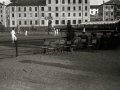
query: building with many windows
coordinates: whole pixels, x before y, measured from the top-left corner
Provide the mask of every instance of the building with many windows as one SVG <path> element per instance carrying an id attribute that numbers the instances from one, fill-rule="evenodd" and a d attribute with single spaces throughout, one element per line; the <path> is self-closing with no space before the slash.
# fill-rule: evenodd
<path id="1" fill-rule="evenodd" d="M 6 14 L 5 7 L 6 7 L 4 2 L 2 3 L 0 3 L 0 21 L 5 27 L 6 25 Z"/>
<path id="2" fill-rule="evenodd" d="M 48 26 L 49 19 L 50 21 L 51 19 L 53 27 L 54 26 L 57 25 L 67 25 L 68 21 L 69 22 L 73 25 L 77 25 L 81 23 L 82 22 L 89 22 L 90 20 L 90 0 L 18 0 L 14 3 L 9 3 L 11 4 L 7 5 L 7 18 L 8 24 L 6 24 L 10 27 L 15 27 L 19 25 L 24 27 L 33 26 Z"/>
<path id="3" fill-rule="evenodd" d="M 98 16 L 100 21 L 108 21 L 119 20 L 120 18 L 120 0 L 111 0 L 107 2 L 102 4 L 102 5 L 99 6 L 99 12 Z"/>

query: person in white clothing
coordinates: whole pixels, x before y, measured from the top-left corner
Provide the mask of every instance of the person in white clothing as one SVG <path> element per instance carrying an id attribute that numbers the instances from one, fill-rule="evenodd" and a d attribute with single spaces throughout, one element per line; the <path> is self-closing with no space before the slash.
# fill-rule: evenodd
<path id="1" fill-rule="evenodd" d="M 13 28 L 11 32 L 12 39 L 12 43 L 14 43 L 17 39 L 16 35 L 14 34 L 16 34 L 14 28 Z"/>
<path id="2" fill-rule="evenodd" d="M 57 34 L 57 37 L 59 32 L 57 28 L 56 30 L 56 36 Z"/>
<path id="3" fill-rule="evenodd" d="M 25 34 L 26 37 L 28 35 L 28 31 L 26 29 Z"/>

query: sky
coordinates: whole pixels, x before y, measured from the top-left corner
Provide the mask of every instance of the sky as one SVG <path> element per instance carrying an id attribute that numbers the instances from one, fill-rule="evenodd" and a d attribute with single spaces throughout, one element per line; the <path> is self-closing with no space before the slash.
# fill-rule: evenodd
<path id="1" fill-rule="evenodd" d="M 99 5 L 103 3 L 103 0 L 90 0 L 90 4 L 93 5 Z M 1 3 L 3 3 L 3 1 L 4 1 L 6 5 L 10 3 L 10 0 L 0 0 Z M 110 0 L 104 0 L 106 2 Z"/>

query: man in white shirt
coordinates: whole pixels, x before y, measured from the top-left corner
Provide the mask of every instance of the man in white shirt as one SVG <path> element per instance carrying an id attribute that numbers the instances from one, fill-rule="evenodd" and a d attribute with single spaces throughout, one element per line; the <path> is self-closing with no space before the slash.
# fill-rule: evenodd
<path id="1" fill-rule="evenodd" d="M 14 27 L 11 32 L 12 39 L 12 43 L 14 43 L 17 39 L 16 35 L 15 37 L 15 32 Z"/>

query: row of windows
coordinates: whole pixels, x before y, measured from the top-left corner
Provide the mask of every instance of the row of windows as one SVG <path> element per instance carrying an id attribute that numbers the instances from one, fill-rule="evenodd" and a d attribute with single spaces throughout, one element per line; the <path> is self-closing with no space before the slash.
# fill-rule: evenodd
<path id="1" fill-rule="evenodd" d="M 28 23 L 28 21 L 19 21 L 18 24 L 21 25 L 34 25 L 32 24 L 37 25 L 38 25 L 38 20 L 32 21 L 31 19 Z M 67 20 L 63 20 L 62 19 L 61 24 L 66 24 L 64 23 L 70 22 L 72 24 L 80 24 L 81 22 L 81 20 L 69 20 L 65 21 Z M 60 20 L 55 20 L 55 24 L 60 24 Z M 45 25 L 45 20 L 41 20 L 41 24 L 44 25 Z M 15 25 L 15 21 L 13 19 L 12 24 L 13 25 Z M 85 22 L 89 21 L 87 20 L 86 18 Z"/>
<path id="2" fill-rule="evenodd" d="M 112 12 L 106 12 L 106 16 L 110 16 L 108 17 L 113 16 L 114 13 Z"/>
<path id="3" fill-rule="evenodd" d="M 77 16 L 77 13 L 67 13 L 69 14 L 62 13 L 62 17 L 66 17 L 67 16 L 68 17 L 73 16 Z M 55 16 L 58 17 L 61 15 L 59 13 L 55 13 Z M 45 17 L 45 14 L 43 13 L 41 13 L 41 17 Z M 52 17 L 51 13 L 48 13 L 48 16 L 51 17 Z M 82 16 L 82 14 L 80 13 L 78 13 L 78 16 Z M 89 16 L 88 15 L 86 11 L 85 16 Z"/>
<path id="4" fill-rule="evenodd" d="M 19 13 L 18 16 L 19 17 L 27 17 L 28 14 L 24 13 L 23 14 Z M 77 16 L 77 14 L 77 13 L 69 13 L 67 14 L 68 17 L 73 16 Z M 60 13 L 55 13 L 55 16 L 58 17 L 60 16 Z M 65 17 L 67 15 L 65 13 L 62 13 L 62 17 Z M 41 13 L 41 17 L 45 17 L 45 14 L 43 13 Z M 48 16 L 51 17 L 52 17 L 52 13 L 48 13 Z M 34 16 L 35 17 L 38 17 L 38 14 L 36 12 Z M 16 14 L 12 13 L 12 17 L 15 17 L 15 15 Z M 33 17 L 32 15 L 34 14 L 30 13 L 29 16 L 32 17 Z M 86 11 L 85 16 L 88 16 L 87 12 Z M 78 16 L 82 16 L 81 13 L 78 13 L 79 15 Z"/>
<path id="5" fill-rule="evenodd" d="M 69 11 L 72 10 L 72 7 L 68 6 L 70 7 L 67 7 L 68 12 Z M 51 11 L 52 9 L 52 7 L 48 7 L 48 11 Z M 58 11 L 59 11 L 59 7 L 55 7 L 55 10 Z M 62 7 L 62 11 L 65 11 L 65 7 Z M 88 8 L 89 7 L 85 6 L 85 10 L 88 10 Z M 73 10 L 76 10 L 76 7 L 74 5 Z M 81 6 L 79 6 L 79 10 L 81 10 Z M 41 9 L 42 12 L 44 9 Z"/>
<path id="6" fill-rule="evenodd" d="M 69 11 L 73 9 L 73 10 L 77 10 L 77 7 L 76 6 L 72 7 L 68 6 L 67 9 Z M 23 10 L 20 8 L 22 7 L 18 7 L 18 11 L 23 11 L 27 11 L 26 7 L 25 6 Z M 55 7 L 55 11 L 59 11 L 61 9 L 59 7 Z M 53 10 L 53 8 L 49 6 L 48 8 L 48 12 L 49 11 Z M 45 7 L 41 7 L 41 11 L 45 11 Z M 30 8 L 29 6 L 29 11 L 33 11 L 31 6 Z M 62 7 L 62 11 L 65 11 L 65 7 Z M 88 10 L 88 8 L 89 7 L 85 6 L 85 10 Z M 12 11 L 15 11 L 15 9 L 16 8 L 12 7 Z M 34 11 L 37 11 L 38 10 L 36 6 Z M 81 6 L 80 7 L 79 5 L 78 10 L 81 10 Z"/>
<path id="7" fill-rule="evenodd" d="M 88 3 L 88 0 L 78 0 L 79 1 L 76 0 L 62 0 L 62 4 L 65 4 L 65 1 L 67 1 L 68 4 L 72 4 L 70 3 L 74 4 L 78 3 L 82 3 L 82 1 L 84 1 L 84 3 Z M 48 0 L 48 4 L 49 4 L 53 3 L 51 1 L 53 0 Z M 59 4 L 59 0 L 55 0 L 55 3 L 58 4 Z M 71 1 L 72 1 L 72 2 L 71 3 Z"/>
<path id="8" fill-rule="evenodd" d="M 18 7 L 18 11 L 27 11 L 27 7 L 23 7 L 21 8 L 21 7 Z M 29 11 L 37 11 L 38 9 L 37 7 L 34 7 L 34 10 L 33 10 L 33 7 L 29 7 Z M 12 11 L 15 11 L 15 8 L 14 7 L 12 7 Z M 23 8 L 23 9 L 22 9 Z"/>
<path id="9" fill-rule="evenodd" d="M 113 6 L 105 6 L 105 10 L 106 9 L 110 10 L 113 9 Z"/>

